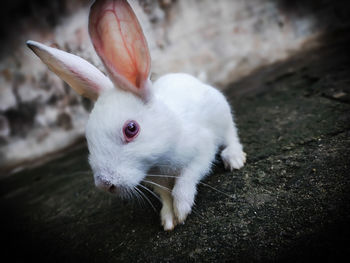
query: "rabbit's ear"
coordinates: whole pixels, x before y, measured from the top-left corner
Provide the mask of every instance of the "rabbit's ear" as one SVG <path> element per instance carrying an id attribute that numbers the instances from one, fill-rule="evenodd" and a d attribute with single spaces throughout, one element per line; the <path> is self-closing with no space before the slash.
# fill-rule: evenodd
<path id="1" fill-rule="evenodd" d="M 138 20 L 131 7 L 126 0 L 97 0 L 91 7 L 89 18 L 89 30 L 90 36 L 96 51 L 103 62 L 113 82 L 119 87 L 132 92 L 146 99 L 149 92 L 149 76 L 151 60 L 146 40 Z"/>
<path id="2" fill-rule="evenodd" d="M 79 94 L 92 100 L 96 100 L 100 92 L 106 89 L 113 87 L 113 83 L 98 69 L 87 61 L 77 56 L 58 49 L 49 47 L 40 43 L 33 41 L 26 41 L 28 46 L 48 67 L 52 71 L 58 75 L 62 79 L 66 82 Z"/>

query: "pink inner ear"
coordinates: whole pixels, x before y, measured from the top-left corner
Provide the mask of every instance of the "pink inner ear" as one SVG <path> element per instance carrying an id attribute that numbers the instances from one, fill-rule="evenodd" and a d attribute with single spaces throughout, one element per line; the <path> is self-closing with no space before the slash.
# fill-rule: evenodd
<path id="1" fill-rule="evenodd" d="M 150 57 L 147 44 L 140 25 L 135 14 L 127 1 L 121 0 L 102 0 L 95 2 L 90 11 L 89 29 L 91 38 L 95 48 L 98 54 L 102 60 L 114 81 L 119 85 L 123 85 L 126 80 L 138 90 L 143 89 L 149 75 L 150 67 Z"/>

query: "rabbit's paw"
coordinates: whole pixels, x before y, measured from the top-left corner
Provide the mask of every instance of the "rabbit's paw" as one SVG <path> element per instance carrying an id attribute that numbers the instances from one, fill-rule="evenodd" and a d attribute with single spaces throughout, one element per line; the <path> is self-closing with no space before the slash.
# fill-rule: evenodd
<path id="1" fill-rule="evenodd" d="M 222 151 L 221 156 L 222 159 L 225 167 L 225 169 L 230 169 L 228 170 L 233 171 L 233 169 L 239 169 L 243 167 L 246 161 L 246 153 L 242 151 L 241 147 L 236 147 L 228 146 Z"/>
<path id="2" fill-rule="evenodd" d="M 183 223 L 186 219 L 188 215 L 191 211 L 192 206 L 187 202 L 183 200 L 174 200 L 174 212 L 177 219 L 178 223 Z"/>
<path id="3" fill-rule="evenodd" d="M 174 213 L 178 223 L 183 223 L 191 211 L 194 200 L 194 196 L 195 192 L 191 193 L 193 192 L 184 191 L 184 189 L 178 191 L 179 186 L 178 188 L 174 187 L 173 194 L 174 201 L 173 202 Z"/>
<path id="4" fill-rule="evenodd" d="M 161 219 L 162 225 L 165 231 L 169 231 L 173 230 L 176 224 L 175 216 L 171 208 L 167 206 L 163 206 L 163 207 L 161 210 Z"/>

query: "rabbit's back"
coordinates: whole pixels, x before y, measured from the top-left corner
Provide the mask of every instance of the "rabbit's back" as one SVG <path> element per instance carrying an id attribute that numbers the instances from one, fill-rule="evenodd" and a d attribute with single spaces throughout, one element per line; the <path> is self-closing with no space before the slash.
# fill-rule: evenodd
<path id="1" fill-rule="evenodd" d="M 214 132 L 217 136 L 218 130 L 227 128 L 224 126 L 232 124 L 232 119 L 230 107 L 226 99 L 220 91 L 204 83 L 192 76 L 184 73 L 174 73 L 165 75 L 158 79 L 154 84 L 152 89 L 155 96 L 162 101 L 185 122 L 196 123 L 202 128 L 207 128 Z"/>

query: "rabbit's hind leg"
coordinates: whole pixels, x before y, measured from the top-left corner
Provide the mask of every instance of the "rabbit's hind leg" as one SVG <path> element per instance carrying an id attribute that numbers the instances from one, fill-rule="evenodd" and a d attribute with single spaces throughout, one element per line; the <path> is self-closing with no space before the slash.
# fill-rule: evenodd
<path id="1" fill-rule="evenodd" d="M 228 132 L 225 139 L 224 148 L 221 153 L 221 157 L 223 161 L 225 168 L 226 169 L 230 169 L 228 170 L 233 171 L 233 169 L 239 169 L 243 167 L 246 161 L 246 154 L 247 153 L 243 152 L 243 147 L 239 140 L 236 128 L 233 124 L 232 127 Z"/>

